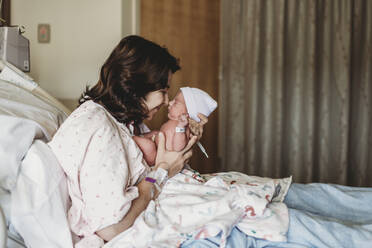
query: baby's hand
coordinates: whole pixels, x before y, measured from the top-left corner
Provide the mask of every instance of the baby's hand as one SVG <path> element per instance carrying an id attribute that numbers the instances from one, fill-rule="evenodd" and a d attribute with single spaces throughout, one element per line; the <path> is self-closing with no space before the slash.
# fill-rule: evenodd
<path id="1" fill-rule="evenodd" d="M 178 126 L 180 127 L 184 127 L 188 125 L 188 119 L 189 115 L 187 114 L 183 114 L 179 116 L 178 121 Z"/>

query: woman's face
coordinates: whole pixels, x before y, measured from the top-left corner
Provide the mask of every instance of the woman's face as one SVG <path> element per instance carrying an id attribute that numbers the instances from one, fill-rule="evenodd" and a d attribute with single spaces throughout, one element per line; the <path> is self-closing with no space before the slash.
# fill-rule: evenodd
<path id="1" fill-rule="evenodd" d="M 148 93 L 145 97 L 145 103 L 149 111 L 147 120 L 151 120 L 153 117 L 163 105 L 168 105 L 169 101 L 168 94 L 168 88 L 164 88 L 166 89 L 162 89 Z M 170 73 L 168 77 L 168 85 L 170 85 L 172 77 L 172 73 Z"/>

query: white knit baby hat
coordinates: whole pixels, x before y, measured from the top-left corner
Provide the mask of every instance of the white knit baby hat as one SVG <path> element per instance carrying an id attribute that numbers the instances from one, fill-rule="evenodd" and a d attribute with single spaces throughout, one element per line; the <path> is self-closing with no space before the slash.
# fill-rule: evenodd
<path id="1" fill-rule="evenodd" d="M 197 114 L 200 113 L 208 117 L 217 107 L 217 103 L 209 94 L 204 91 L 197 88 L 185 87 L 179 89 L 183 92 L 183 94 L 185 101 L 188 113 L 190 117 L 191 118 L 199 122 L 200 120 Z"/>

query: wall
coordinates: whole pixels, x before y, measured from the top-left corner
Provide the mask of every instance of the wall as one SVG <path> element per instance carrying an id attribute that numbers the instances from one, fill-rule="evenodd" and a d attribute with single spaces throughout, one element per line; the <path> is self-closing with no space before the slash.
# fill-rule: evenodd
<path id="1" fill-rule="evenodd" d="M 11 0 L 11 25 L 25 25 L 26 31 L 23 35 L 30 40 L 31 64 L 31 70 L 30 74 L 41 87 L 57 98 L 64 100 L 77 99 L 85 88 L 86 84 L 91 85 L 97 82 L 100 67 L 113 48 L 123 36 L 133 33 L 136 26 L 133 22 L 135 15 L 131 14 L 135 6 L 135 0 L 113 0 L 109 1 L 95 0 L 65 0 L 61 1 L 51 0 Z M 50 43 L 37 43 L 37 27 L 38 23 L 48 23 L 51 27 L 51 38 Z"/>
<path id="2" fill-rule="evenodd" d="M 179 88 L 187 86 L 200 88 L 205 91 L 217 100 L 219 95 L 218 83 L 219 51 L 219 33 L 220 11 L 220 1 L 212 0 L 189 0 L 185 1 L 181 0 L 176 1 L 172 0 L 147 0 L 141 2 L 141 35 L 162 45 L 166 46 L 173 55 L 180 59 L 181 70 L 176 72 L 173 77 L 169 93 L 171 98 L 176 94 Z M 201 141 L 208 152 L 209 158 L 205 157 L 197 147 L 193 151 L 193 156 L 190 161 L 192 167 L 202 173 L 214 172 L 219 170 L 218 145 L 218 114 L 219 108 L 209 116 L 209 120 L 204 130 L 203 136 Z M 167 120 L 167 108 L 162 108 L 152 121 L 147 123 L 152 128 L 159 128 L 162 123 Z"/>

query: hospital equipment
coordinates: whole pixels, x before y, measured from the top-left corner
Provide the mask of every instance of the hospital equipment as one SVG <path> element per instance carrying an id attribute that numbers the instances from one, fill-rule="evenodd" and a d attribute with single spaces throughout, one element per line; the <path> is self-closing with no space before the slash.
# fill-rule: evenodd
<path id="1" fill-rule="evenodd" d="M 25 72 L 30 72 L 30 47 L 28 39 L 22 35 L 21 29 L 17 26 L 5 27 L 0 27 L 0 57 L 3 61 L 7 61 L 14 65 L 18 68 Z"/>

